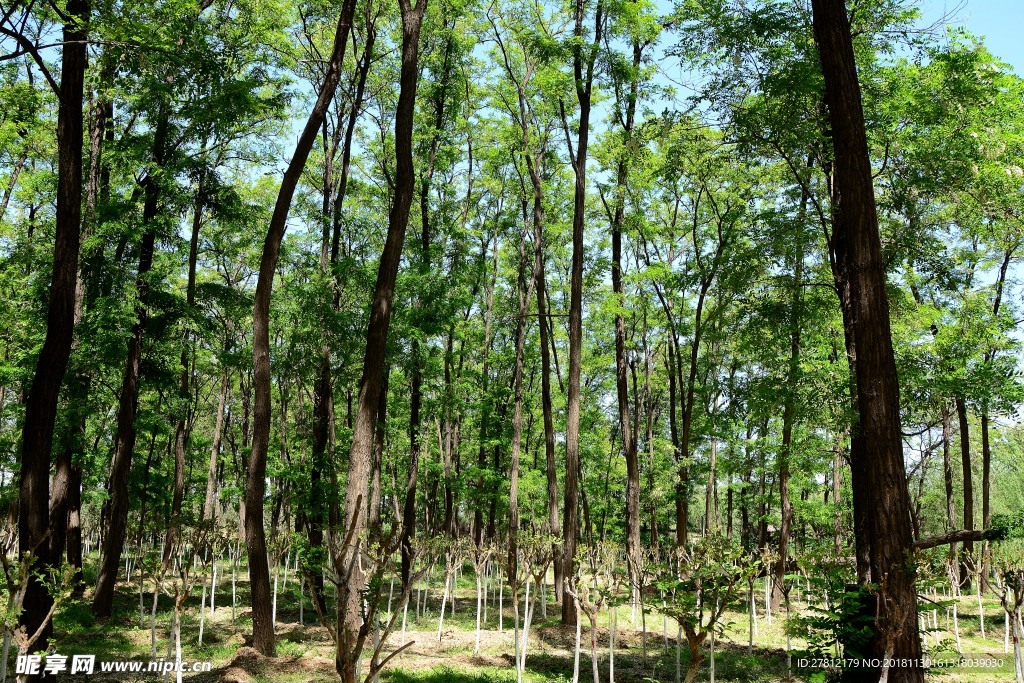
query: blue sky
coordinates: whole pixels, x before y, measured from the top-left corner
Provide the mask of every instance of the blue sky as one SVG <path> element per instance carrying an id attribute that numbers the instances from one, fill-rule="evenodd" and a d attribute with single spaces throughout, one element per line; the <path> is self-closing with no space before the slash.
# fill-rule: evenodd
<path id="1" fill-rule="evenodd" d="M 924 24 L 937 21 L 944 15 L 950 15 L 951 19 L 948 23 L 965 28 L 975 35 L 983 36 L 985 44 L 993 54 L 1012 65 L 1015 73 L 1024 76 L 1024 41 L 1021 34 L 1021 29 L 1024 22 L 1024 3 L 1020 0 L 921 0 L 919 4 Z"/>

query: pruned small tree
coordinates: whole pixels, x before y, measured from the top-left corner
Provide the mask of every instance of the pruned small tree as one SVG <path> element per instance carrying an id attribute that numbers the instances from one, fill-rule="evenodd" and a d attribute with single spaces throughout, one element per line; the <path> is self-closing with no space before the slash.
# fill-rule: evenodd
<path id="1" fill-rule="evenodd" d="M 476 635 L 474 649 L 474 654 L 479 653 L 481 628 L 481 614 L 482 604 L 485 599 L 484 590 L 484 579 L 489 559 L 495 551 L 491 544 L 482 543 L 475 545 L 471 554 L 471 559 L 473 564 L 477 590 L 476 611 Z"/>
<path id="2" fill-rule="evenodd" d="M 590 639 L 593 682 L 599 683 L 600 679 L 597 651 L 597 618 L 600 611 L 616 597 L 620 583 L 616 570 L 617 560 L 620 550 L 616 544 L 601 542 L 596 544 L 582 547 L 577 554 L 576 573 L 574 579 L 566 589 L 575 601 L 579 609 L 587 616 L 590 626 Z M 576 639 L 576 662 L 579 655 L 579 637 Z"/>
<path id="3" fill-rule="evenodd" d="M 206 523 L 195 526 L 179 526 L 176 533 L 169 537 L 169 542 L 165 550 L 165 557 L 161 567 L 155 575 L 155 591 L 158 589 L 171 598 L 173 603 L 173 617 L 168 649 L 173 651 L 177 683 L 181 683 L 182 677 L 180 664 L 182 659 L 181 634 L 182 614 L 185 603 L 191 595 L 197 581 L 205 577 L 206 566 L 212 557 L 208 541 L 212 527 Z M 154 611 L 156 606 L 156 592 L 154 592 Z"/>
<path id="4" fill-rule="evenodd" d="M 540 585 L 546 575 L 553 559 L 552 549 L 557 546 L 557 539 L 549 534 L 541 533 L 530 533 L 520 537 L 519 550 L 521 565 L 524 570 L 525 595 L 522 633 L 517 654 L 517 680 L 521 680 L 525 669 L 530 624 L 535 610 L 535 604 L 540 593 Z M 534 586 L 534 590 L 531 601 L 530 588 L 531 580 Z M 517 598 L 514 607 L 518 616 L 518 603 Z"/>
<path id="5" fill-rule="evenodd" d="M 444 567 L 444 583 L 438 623 L 438 643 L 442 642 L 443 632 L 443 627 L 446 605 L 450 597 L 454 608 L 455 577 L 469 551 L 470 542 L 468 538 L 457 537 L 447 539 L 443 545 Z"/>
<path id="6" fill-rule="evenodd" d="M 30 653 L 47 631 L 59 606 L 71 596 L 74 590 L 76 569 L 67 563 L 58 568 L 50 567 L 44 570 L 39 567 L 37 549 L 49 541 L 44 535 L 36 547 L 24 553 L 16 561 L 12 558 L 18 543 L 17 529 L 8 523 L 0 534 L 0 558 L 8 594 L 8 601 L 3 616 L 4 637 L 0 678 L 6 679 L 6 669 L 11 641 L 15 643 L 19 656 Z M 52 601 L 46 614 L 36 630 L 29 634 L 21 619 L 25 606 L 25 600 L 29 584 L 33 580 L 45 588 Z M 29 676 L 19 673 L 18 682 L 29 681 Z"/>
<path id="7" fill-rule="evenodd" d="M 1024 538 L 1016 537 L 993 544 L 992 555 L 993 568 L 999 578 L 999 597 L 1007 616 L 1008 629 L 1012 634 L 1013 655 L 1015 664 L 1016 683 L 1024 683 L 1024 662 L 1021 643 L 1022 631 L 1022 608 L 1024 608 Z"/>
<path id="8" fill-rule="evenodd" d="M 705 535 L 689 547 L 677 547 L 673 566 L 669 565 L 656 582 L 669 598 L 663 609 L 677 621 L 680 630 L 685 636 L 690 656 L 689 665 L 684 679 L 685 683 L 693 683 L 705 658 L 702 646 L 710 635 L 723 632 L 725 627 L 722 617 L 726 609 L 751 574 L 756 575 L 763 571 L 762 559 L 758 556 L 748 556 L 740 546 L 718 533 Z"/>
<path id="9" fill-rule="evenodd" d="M 413 587 L 425 571 L 425 567 L 410 575 L 410 580 L 403 586 L 397 608 L 382 618 L 381 611 L 382 598 L 388 585 L 384 578 L 388 573 L 400 569 L 394 560 L 402 543 L 400 524 L 396 524 L 379 541 L 365 542 L 366 529 L 358 536 L 355 525 L 350 526 L 334 560 L 334 571 L 329 577 L 338 587 L 339 606 L 356 602 L 360 607 L 360 626 L 353 632 L 341 621 L 333 622 L 326 613 L 318 609 L 318 618 L 331 636 L 336 652 L 335 666 L 343 681 L 374 680 L 390 661 L 417 641 L 411 640 L 400 645 L 382 658 L 385 645 L 408 601 Z M 359 596 L 354 600 L 346 593 L 352 585 L 349 579 L 358 566 L 366 579 Z M 370 657 L 368 674 L 362 679 L 362 663 L 368 642 Z M 413 561 L 419 551 L 414 544 L 406 547 Z M 355 504 L 362 505 L 361 495 Z"/>

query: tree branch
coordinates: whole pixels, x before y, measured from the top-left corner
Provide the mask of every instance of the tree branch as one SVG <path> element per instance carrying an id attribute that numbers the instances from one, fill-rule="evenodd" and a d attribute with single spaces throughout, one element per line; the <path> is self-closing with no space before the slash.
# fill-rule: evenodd
<path id="1" fill-rule="evenodd" d="M 960 542 L 989 540 L 995 538 L 991 530 L 955 530 L 947 533 L 922 539 L 914 543 L 913 548 L 921 550 Z"/>

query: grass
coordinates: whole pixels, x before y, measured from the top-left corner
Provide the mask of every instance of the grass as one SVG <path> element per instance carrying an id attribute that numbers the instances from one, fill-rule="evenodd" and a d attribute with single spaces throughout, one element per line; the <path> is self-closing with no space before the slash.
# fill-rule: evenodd
<path id="1" fill-rule="evenodd" d="M 245 646 L 251 630 L 247 571 L 240 567 L 237 577 L 237 607 L 232 621 L 230 567 L 226 562 L 218 567 L 217 610 L 212 614 L 206 609 L 203 645 L 198 644 L 201 587 L 186 601 L 182 621 L 183 661 L 210 661 L 213 671 L 190 676 L 197 683 L 228 681 L 239 683 L 316 683 L 337 680 L 331 636 L 318 623 L 307 596 L 300 625 L 298 586 L 290 572 L 287 585 L 279 582 L 276 658 L 263 658 Z M 482 624 L 480 649 L 476 653 L 476 583 L 469 570 L 456 584 L 456 612 L 446 609 L 441 643 L 437 638 L 441 579 L 435 572 L 425 610 L 417 617 L 415 590 L 409 608 L 405 638 L 417 642 L 394 660 L 380 678 L 385 683 L 505 683 L 515 681 L 513 615 L 506 591 L 502 632 L 495 603 L 490 602 L 487 622 Z M 151 593 L 145 593 L 140 615 L 137 577 L 133 573 L 132 584 L 119 583 L 113 618 L 105 623 L 96 622 L 90 608 L 90 593 L 62 605 L 55 618 L 55 650 L 64 655 L 95 654 L 98 662 L 127 659 L 148 661 L 152 655 L 150 624 Z M 763 614 L 763 589 L 758 594 L 758 630 L 752 654 L 747 654 L 748 616 L 745 610 L 725 612 L 725 632 L 716 647 L 716 680 L 725 683 L 756 683 L 786 680 L 784 620 L 775 616 L 770 625 Z M 641 632 L 643 620 L 627 605 L 619 608 L 615 668 L 617 683 L 658 683 L 674 681 L 676 663 L 675 622 L 654 611 L 646 613 L 646 642 Z M 985 597 L 985 639 L 981 638 L 976 596 L 967 596 L 958 607 L 961 646 L 965 654 L 1003 659 L 1001 668 L 958 668 L 928 673 L 929 683 L 986 683 L 1013 680 L 1012 654 L 1003 654 L 1003 610 L 993 596 Z M 572 680 L 574 630 L 561 627 L 552 589 L 548 591 L 547 618 L 542 617 L 539 604 L 531 624 L 525 682 L 567 682 Z M 157 655 L 168 656 L 173 604 L 168 596 L 159 596 L 156 615 Z M 602 683 L 608 683 L 608 611 L 598 615 L 598 662 Z M 927 650 L 935 656 L 954 640 L 946 630 L 945 608 L 938 608 L 939 630 L 926 636 Z M 589 623 L 584 619 L 579 681 L 591 682 Z M 401 642 L 400 618 L 387 650 Z M 136 680 L 109 674 L 96 674 L 95 680 Z M 680 650 L 684 672 L 690 658 L 684 641 Z M 697 680 L 708 681 L 709 666 L 706 659 Z M 809 681 L 814 671 L 796 672 L 796 680 Z M 803 638 L 793 637 L 791 644 L 796 651 L 806 645 Z M 800 599 L 793 599 L 794 613 L 805 608 Z M 333 615 L 333 595 L 328 595 L 329 613 Z M 931 611 L 926 614 L 930 628 L 935 623 Z M 95 556 L 86 567 L 89 579 Z"/>

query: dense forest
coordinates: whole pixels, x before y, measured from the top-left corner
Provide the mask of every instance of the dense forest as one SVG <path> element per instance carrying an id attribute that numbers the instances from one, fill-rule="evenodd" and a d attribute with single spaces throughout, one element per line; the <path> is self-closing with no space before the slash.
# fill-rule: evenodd
<path id="1" fill-rule="evenodd" d="M 4 636 L 0 680 L 84 676 L 76 656 L 171 663 L 162 674 L 208 681 L 478 682 L 497 681 L 1024 681 L 1024 426 L 1020 425 L 1024 238 L 1024 80 L 950 14 L 928 22 L 911 0 L 152 0 L 2 0 L 0 11 L 0 474 Z M 97 680 L 152 680 L 156 673 L 133 674 L 96 665 Z"/>

